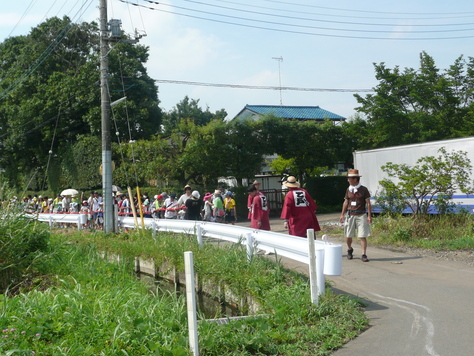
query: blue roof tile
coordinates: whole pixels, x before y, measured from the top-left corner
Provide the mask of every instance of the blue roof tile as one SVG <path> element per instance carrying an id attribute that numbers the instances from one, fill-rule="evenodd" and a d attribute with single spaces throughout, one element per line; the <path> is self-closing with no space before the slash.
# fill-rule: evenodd
<path id="1" fill-rule="evenodd" d="M 289 106 L 267 105 L 246 105 L 235 118 L 239 117 L 246 112 L 251 112 L 258 115 L 263 115 L 272 114 L 278 117 L 290 119 L 305 120 L 322 120 L 326 119 L 335 120 L 345 120 L 345 118 L 341 116 L 321 108 L 318 106 Z M 247 114 L 242 116 L 248 116 Z"/>

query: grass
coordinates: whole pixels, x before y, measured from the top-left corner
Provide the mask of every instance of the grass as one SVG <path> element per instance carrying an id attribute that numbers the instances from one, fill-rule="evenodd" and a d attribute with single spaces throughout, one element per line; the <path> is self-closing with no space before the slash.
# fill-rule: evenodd
<path id="1" fill-rule="evenodd" d="M 273 261 L 258 256 L 249 264 L 244 246 L 207 243 L 203 249 L 199 249 L 194 238 L 185 235 L 159 234 L 155 239 L 149 234 L 138 233 L 119 235 L 108 235 L 101 233 L 76 233 L 71 235 L 51 234 L 49 243 L 50 251 L 58 257 L 48 260 L 48 274 L 42 269 L 41 284 L 28 283 L 19 288 L 15 296 L 0 295 L 0 355 L 30 355 L 34 352 L 38 355 L 189 355 L 185 296 L 156 289 L 151 294 L 148 287 L 133 275 L 133 258 L 138 255 L 162 263 L 175 264 L 178 270 L 183 271 L 183 251 L 194 251 L 195 269 L 200 277 L 217 282 L 222 281 L 238 295 L 250 295 L 260 303 L 259 312 L 267 316 L 250 318 L 222 325 L 204 321 L 199 323 L 199 342 L 201 355 L 327 355 L 368 327 L 368 321 L 359 302 L 344 296 L 336 296 L 328 289 L 317 307 L 310 303 L 310 289 L 307 277 L 283 269 L 277 258 Z M 98 251 L 121 255 L 120 262 L 107 262 Z"/>
<path id="2" fill-rule="evenodd" d="M 401 215 L 397 216 L 380 215 L 373 218 L 371 229 L 370 245 L 375 245 L 384 246 L 389 245 L 398 247 L 402 246 L 406 247 L 428 249 L 437 251 L 444 250 L 474 250 L 474 216 L 470 214 L 452 214 L 450 215 L 439 215 L 421 216 L 415 217 L 410 215 L 406 216 Z M 343 227 L 338 227 L 330 226 L 328 227 L 323 227 L 325 233 L 335 236 L 343 237 Z"/>

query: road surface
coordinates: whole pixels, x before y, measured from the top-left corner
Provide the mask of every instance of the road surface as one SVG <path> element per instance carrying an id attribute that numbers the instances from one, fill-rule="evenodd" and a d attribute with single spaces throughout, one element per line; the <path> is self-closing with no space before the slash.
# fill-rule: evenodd
<path id="1" fill-rule="evenodd" d="M 474 267 L 463 262 L 441 261 L 434 258 L 411 255 L 372 247 L 369 238 L 368 256 L 371 262 L 365 263 L 360 260 L 360 247 L 356 243 L 354 247 L 354 260 L 347 260 L 344 255 L 343 261 L 342 276 L 328 277 L 336 293 L 344 293 L 361 299 L 367 304 L 366 311 L 370 321 L 370 328 L 335 352 L 334 356 L 359 355 L 388 356 L 392 355 L 415 356 L 451 356 L 474 355 Z M 306 265 L 287 259 L 283 259 L 285 266 L 307 273 Z M 339 214 L 319 215 L 320 222 L 337 221 Z M 284 231 L 280 220 L 271 219 L 272 231 Z M 343 250 L 345 254 L 347 248 L 343 245 Z"/>

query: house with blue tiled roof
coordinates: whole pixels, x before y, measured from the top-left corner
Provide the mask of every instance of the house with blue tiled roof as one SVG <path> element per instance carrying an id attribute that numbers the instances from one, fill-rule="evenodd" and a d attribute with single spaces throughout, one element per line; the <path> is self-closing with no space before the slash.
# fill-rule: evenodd
<path id="1" fill-rule="evenodd" d="M 256 120 L 266 115 L 272 115 L 283 118 L 288 119 L 304 121 L 309 120 L 321 121 L 330 120 L 335 122 L 333 123 L 340 123 L 346 120 L 346 118 L 317 106 L 290 106 L 268 105 L 247 105 L 231 120 L 244 120 L 250 118 Z"/>

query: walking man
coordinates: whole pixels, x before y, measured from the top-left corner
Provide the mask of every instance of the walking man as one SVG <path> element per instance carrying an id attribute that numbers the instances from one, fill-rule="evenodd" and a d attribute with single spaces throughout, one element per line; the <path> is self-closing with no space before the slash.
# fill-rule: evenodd
<path id="1" fill-rule="evenodd" d="M 357 235 L 360 240 L 362 251 L 361 261 L 368 262 L 367 253 L 367 239 L 370 235 L 370 225 L 372 222 L 370 196 L 368 189 L 360 184 L 360 177 L 358 169 L 350 169 L 347 176 L 349 185 L 345 195 L 342 211 L 339 222 L 344 223 L 344 232 L 348 249 L 347 259 L 352 259 L 354 250 L 352 247 L 352 242 L 357 229 Z"/>
<path id="2" fill-rule="evenodd" d="M 300 184 L 294 176 L 289 176 L 283 184 L 289 188 L 289 192 L 286 194 L 281 215 L 281 218 L 284 219 L 284 228 L 289 230 L 289 234 L 295 236 L 306 237 L 307 229 L 314 229 L 315 232 L 321 230 L 316 215 L 317 206 L 316 204 L 308 192 L 304 189 L 300 188 Z"/>

